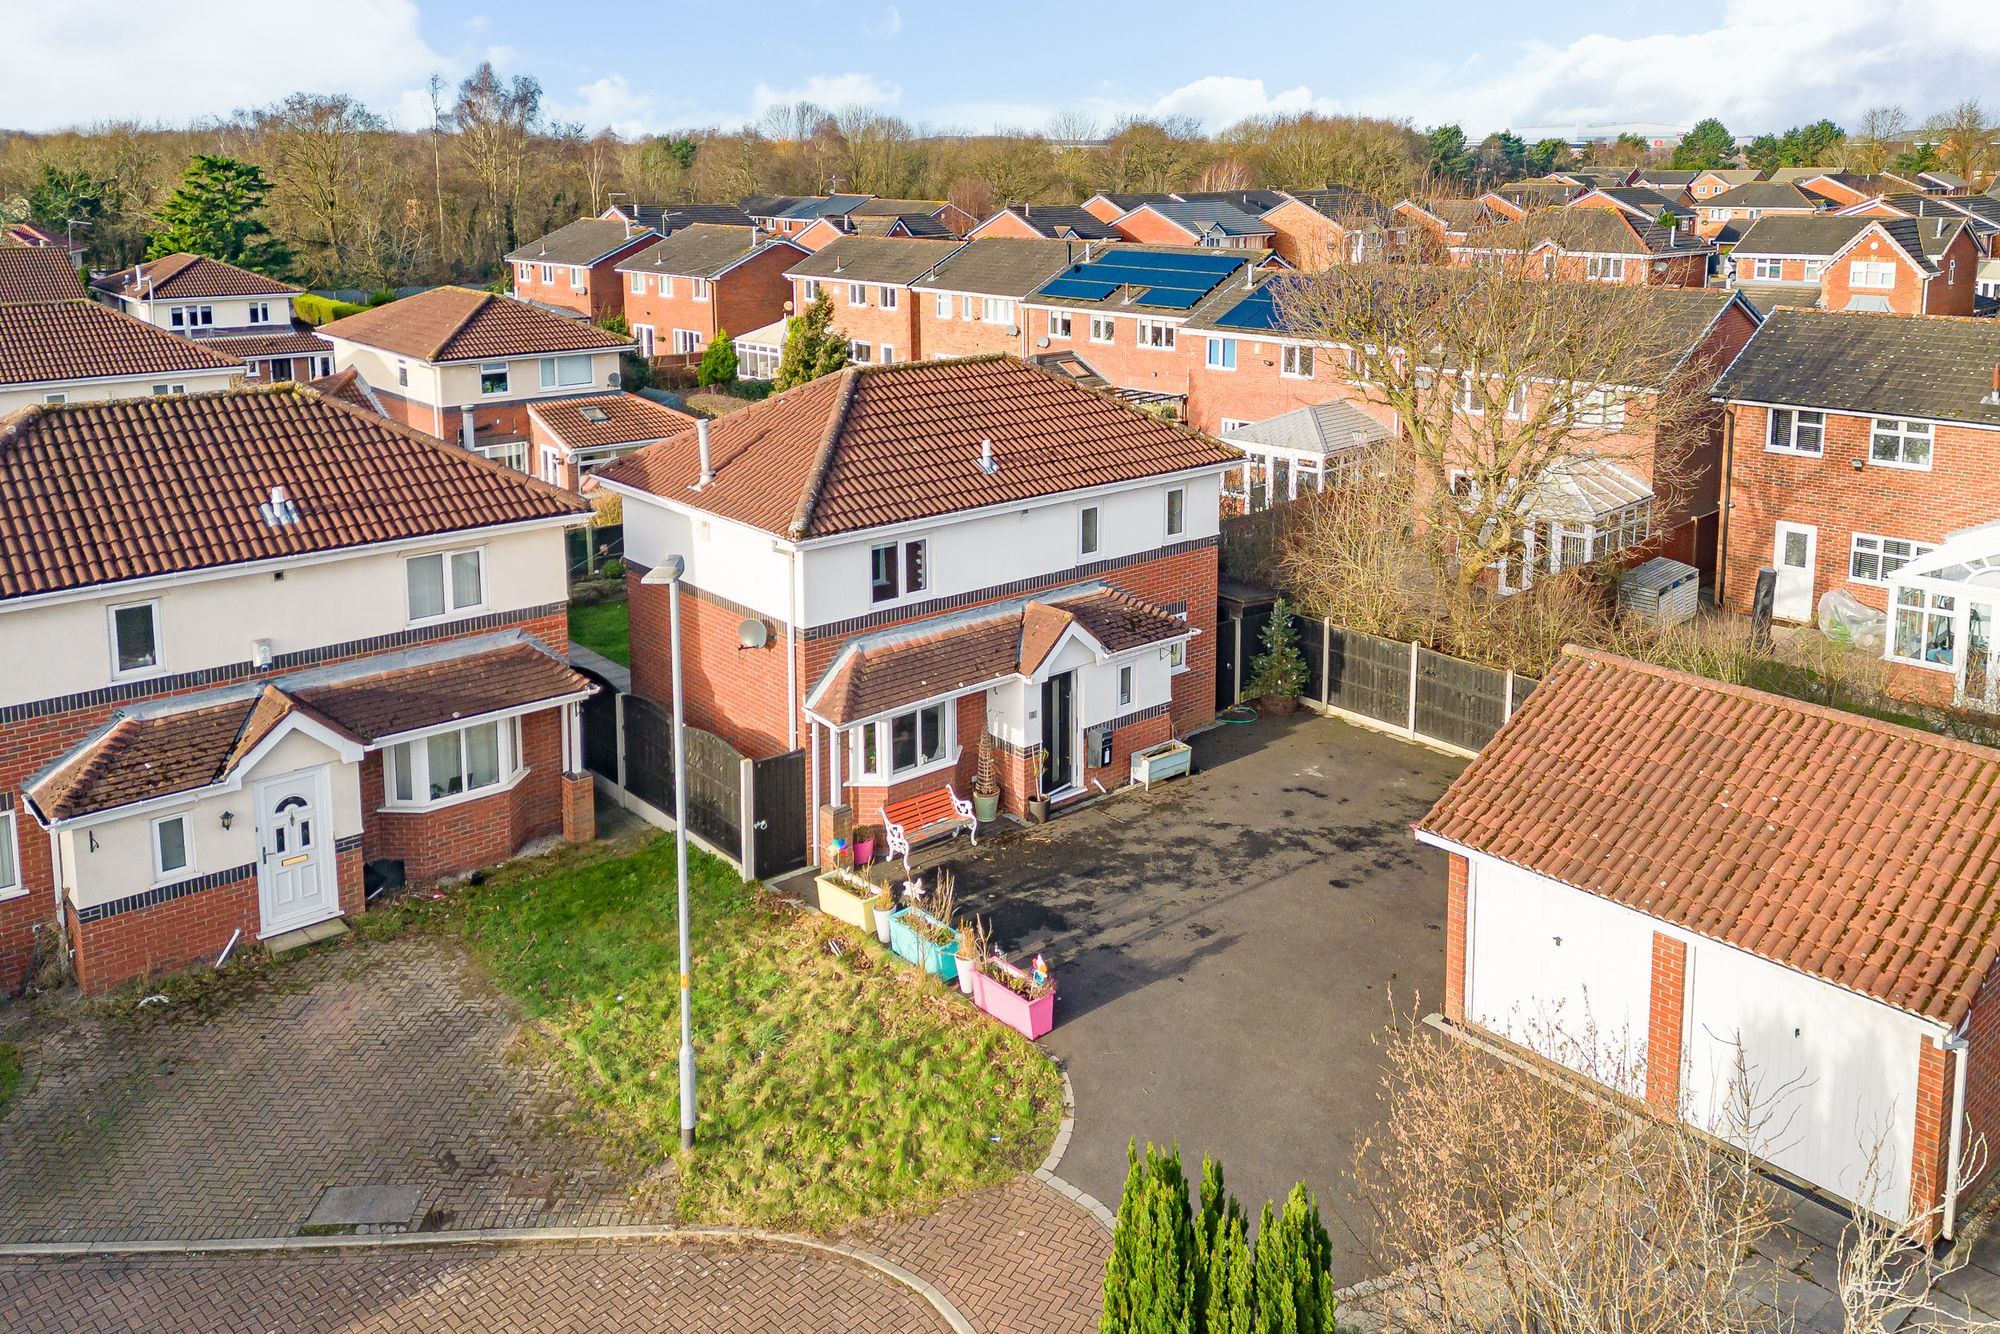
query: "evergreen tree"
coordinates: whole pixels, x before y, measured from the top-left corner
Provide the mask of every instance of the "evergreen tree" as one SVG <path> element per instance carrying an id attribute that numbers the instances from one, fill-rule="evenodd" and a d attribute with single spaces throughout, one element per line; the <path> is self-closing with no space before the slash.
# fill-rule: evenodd
<path id="1" fill-rule="evenodd" d="M 1778 137 L 1769 133 L 1757 135 L 1746 148 L 1744 156 L 1748 166 L 1767 172 L 1783 165 L 1783 148 Z"/>
<path id="2" fill-rule="evenodd" d="M 1435 175 L 1445 181 L 1462 181 L 1469 177 L 1474 162 L 1462 128 L 1454 123 L 1435 127 L 1426 134 L 1425 148 L 1427 164 Z"/>
<path id="3" fill-rule="evenodd" d="M 1846 132 L 1831 120 L 1822 119 L 1808 125 L 1787 130 L 1780 141 L 1780 166 L 1834 166 L 1833 157 L 1846 138 Z"/>
<path id="4" fill-rule="evenodd" d="M 1128 1146 L 1128 1175 L 1115 1221 L 1113 1251 L 1106 1264 L 1100 1334 L 1198 1334 L 1200 1313 L 1194 1303 L 1197 1261 L 1186 1181 L 1177 1148 L 1165 1155 L 1149 1144 L 1143 1160 L 1133 1145 Z"/>
<path id="5" fill-rule="evenodd" d="M 281 274 L 290 266 L 290 254 L 258 216 L 271 187 L 259 166 L 219 155 L 198 154 L 192 159 L 180 183 L 156 215 L 162 229 L 149 239 L 148 259 L 179 253 L 202 255 L 264 273 Z"/>
<path id="6" fill-rule="evenodd" d="M 1892 159 L 1891 165 L 1894 170 L 1905 173 L 1917 173 L 1937 170 L 1944 166 L 1936 145 L 1925 143 L 1912 145 Z"/>
<path id="7" fill-rule="evenodd" d="M 1273 697 L 1296 698 L 1305 690 L 1308 673 L 1289 601 L 1281 596 L 1273 606 L 1271 617 L 1261 636 L 1262 651 L 1253 661 L 1246 694 L 1255 698 Z"/>
<path id="8" fill-rule="evenodd" d="M 1203 1334 L 1253 1334 L 1256 1318 L 1253 1256 L 1247 1240 L 1245 1219 L 1239 1209 L 1220 1221 L 1219 1229 L 1207 1253 L 1204 1278 L 1207 1295 L 1203 1311 Z"/>
<path id="9" fill-rule="evenodd" d="M 1525 168 L 1534 175 L 1545 175 L 1556 169 L 1569 163 L 1571 155 L 1568 143 L 1561 138 L 1545 138 L 1526 149 Z"/>
<path id="10" fill-rule="evenodd" d="M 1734 138 L 1720 120 L 1712 117 L 1699 121 L 1676 148 L 1671 161 L 1675 169 L 1700 170 L 1727 167 L 1734 161 Z"/>
<path id="11" fill-rule="evenodd" d="M 787 390 L 843 368 L 848 364 L 847 342 L 840 331 L 831 327 L 831 305 L 829 296 L 823 289 L 804 312 L 789 319 L 786 344 L 774 382 L 777 391 Z"/>
<path id="12" fill-rule="evenodd" d="M 55 234 L 66 235 L 72 223 L 96 225 L 106 216 L 107 183 L 94 178 L 82 169 L 67 171 L 45 162 L 40 174 L 26 191 L 27 219 Z M 85 229 L 81 235 L 86 238 L 92 234 Z"/>
<path id="13" fill-rule="evenodd" d="M 726 330 L 719 330 L 705 349 L 698 367 L 697 382 L 699 387 L 733 384 L 737 377 L 738 362 L 731 338 Z"/>
<path id="14" fill-rule="evenodd" d="M 1334 1285 L 1331 1274 L 1331 1243 L 1312 1198 L 1301 1182 L 1288 1194 L 1282 1213 L 1275 1217 L 1268 1201 L 1261 1214 L 1254 1256 L 1255 1323 L 1250 1327 L 1258 1334 L 1336 1334 Z"/>

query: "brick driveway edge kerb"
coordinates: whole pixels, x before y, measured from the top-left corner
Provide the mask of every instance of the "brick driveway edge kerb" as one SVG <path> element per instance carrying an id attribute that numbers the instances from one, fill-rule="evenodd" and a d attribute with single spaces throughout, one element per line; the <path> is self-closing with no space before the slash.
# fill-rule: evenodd
<path id="1" fill-rule="evenodd" d="M 1085 1211 L 1108 1232 L 1115 1232 L 1115 1215 L 1104 1204 L 1091 1195 L 1076 1188 L 1056 1173 L 1071 1138 L 1075 1117 L 1075 1102 L 1072 1084 L 1067 1069 L 1059 1066 L 1063 1091 L 1063 1114 L 1057 1135 L 1049 1153 L 1031 1176 Z"/>
<path id="2" fill-rule="evenodd" d="M 954 1334 L 978 1334 L 956 1306 L 931 1282 L 886 1258 L 846 1244 L 753 1228 L 709 1227 L 657 1227 L 612 1225 L 499 1229 L 388 1234 L 222 1238 L 194 1241 L 92 1241 L 0 1244 L 0 1260 L 138 1256 L 193 1256 L 222 1253 L 294 1253 L 349 1250 L 430 1249 L 458 1246 L 513 1246 L 555 1242 L 752 1242 L 810 1250 L 837 1256 L 874 1270 L 923 1297 Z"/>

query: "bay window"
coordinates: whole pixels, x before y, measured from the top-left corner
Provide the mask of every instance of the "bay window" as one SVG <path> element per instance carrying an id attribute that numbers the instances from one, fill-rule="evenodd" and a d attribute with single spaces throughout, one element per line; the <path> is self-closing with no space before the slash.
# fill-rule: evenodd
<path id="1" fill-rule="evenodd" d="M 953 745 L 953 711 L 947 702 L 937 702 L 858 726 L 855 730 L 854 771 L 856 780 L 891 780 L 956 761 Z"/>
<path id="2" fill-rule="evenodd" d="M 502 787 L 524 772 L 520 717 L 472 724 L 393 745 L 385 751 L 384 782 L 386 804 L 392 807 L 426 807 Z"/>
<path id="3" fill-rule="evenodd" d="M 409 558 L 406 563 L 409 620 L 413 623 L 441 618 L 449 614 L 475 609 L 484 604 L 483 575 L 483 549 L 473 549 L 435 553 Z"/>

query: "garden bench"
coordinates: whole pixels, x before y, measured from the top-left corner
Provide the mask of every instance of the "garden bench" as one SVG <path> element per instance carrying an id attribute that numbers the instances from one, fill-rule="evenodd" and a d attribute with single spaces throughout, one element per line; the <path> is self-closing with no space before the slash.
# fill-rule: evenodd
<path id="1" fill-rule="evenodd" d="M 962 829 L 970 832 L 973 845 L 977 842 L 977 819 L 971 802 L 957 797 L 954 790 L 948 786 L 885 804 L 882 813 L 889 855 L 902 858 L 906 875 L 910 874 L 909 855 L 914 845 L 948 833 L 954 837 Z"/>

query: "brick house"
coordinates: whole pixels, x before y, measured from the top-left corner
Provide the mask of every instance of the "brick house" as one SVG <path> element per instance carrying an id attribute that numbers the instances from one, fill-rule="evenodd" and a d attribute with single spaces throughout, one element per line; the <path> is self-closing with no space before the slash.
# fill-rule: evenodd
<path id="1" fill-rule="evenodd" d="M 159 258 L 93 280 L 92 290 L 99 300 L 137 319 L 181 335 L 244 362 L 246 383 L 265 383 L 312 379 L 332 372 L 332 348 L 295 314 L 294 302 L 302 289 L 220 261 L 184 253 Z"/>
<path id="2" fill-rule="evenodd" d="M 1739 1145 L 1794 1181 L 1900 1224 L 1939 1212 L 1934 1230 L 1950 1237 L 1991 1160 L 1971 1150 L 2000 1132 L 2000 927 L 1992 888 L 2000 869 L 1991 832 L 2000 813 L 2000 751 L 1610 655 L 1573 648 L 1415 828 L 1418 840 L 1447 854 L 1446 1018 L 1605 1083 L 1613 1093 Z M 1967 830 L 1962 838 L 1912 837 L 1913 831 Z"/>
<path id="3" fill-rule="evenodd" d="M 1924 188 L 1915 177 L 1885 173 L 1873 175 L 1843 172 L 1824 172 L 1795 181 L 1799 188 L 1827 202 L 1831 208 L 1844 208 L 1895 193 L 1924 193 Z"/>
<path id="4" fill-rule="evenodd" d="M 965 239 L 969 241 L 989 238 L 1085 240 L 1117 240 L 1123 238 L 1116 227 L 1079 206 L 1010 204 L 968 230 Z"/>
<path id="5" fill-rule="evenodd" d="M 918 321 L 918 345 L 926 359 L 1003 353 L 1028 357 L 1032 341 L 1020 303 L 1032 292 L 1087 253 L 1104 254 L 1110 247 L 1077 241 L 986 237 L 967 241 L 932 270 L 912 283 L 909 289 Z"/>
<path id="6" fill-rule="evenodd" d="M 653 231 L 658 237 L 667 237 L 686 227 L 702 223 L 733 226 L 753 226 L 753 220 L 743 209 L 735 205 L 698 203 L 656 206 L 616 202 L 609 205 L 599 216 L 606 220 L 627 222 L 632 228 Z"/>
<path id="7" fill-rule="evenodd" d="M 632 337 L 641 357 L 697 357 L 719 334 L 748 332 L 785 316 L 792 295 L 786 269 L 810 251 L 800 245 L 774 236 L 754 226 L 695 224 L 626 257 L 617 265 Z"/>
<path id="8" fill-rule="evenodd" d="M 958 234 L 937 217 L 927 213 L 871 213 L 857 210 L 846 215 L 821 217 L 788 239 L 808 251 L 816 251 L 844 236 L 852 235 L 949 240 L 958 240 Z M 892 203 L 896 201 L 871 201 L 879 203 Z"/>
<path id="9" fill-rule="evenodd" d="M 1706 196 L 1690 192 L 1700 205 L 1697 229 L 1701 236 L 1728 246 L 1736 241 L 1744 227 L 1766 216 L 1810 216 L 1825 210 L 1826 202 L 1823 198 L 1809 194 L 1796 183 L 1755 181 Z"/>
<path id="10" fill-rule="evenodd" d="M 1488 209 L 1477 200 L 1465 199 L 1427 198 L 1422 200 L 1408 199 L 1399 201 L 1390 212 L 1427 235 L 1430 241 L 1424 248 L 1433 256 L 1442 254 L 1454 245 L 1463 244 L 1469 235 L 1494 221 Z"/>
<path id="11" fill-rule="evenodd" d="M 336 369 L 354 369 L 372 397 L 392 419 L 462 445 L 523 472 L 530 470 L 528 405 L 532 402 L 620 388 L 619 358 L 633 343 L 584 321 L 553 313 L 522 301 L 456 286 L 422 292 L 327 324 L 319 331 L 333 346 Z"/>
<path id="12" fill-rule="evenodd" d="M 1821 272 L 1822 303 L 1827 309 L 1966 316 L 1974 312 L 1979 252 L 1965 221 L 1940 218 L 1873 218 L 1828 259 Z"/>
<path id="13" fill-rule="evenodd" d="M 1287 331 L 1279 306 L 1284 274 L 1259 276 L 1253 285 L 1222 284 L 1195 308 L 1180 329 L 1180 355 L 1188 380 L 1186 420 L 1198 429 L 1218 437 L 1351 394 L 1344 359 L 1310 338 Z"/>
<path id="14" fill-rule="evenodd" d="M 981 731 L 993 733 L 1002 756 L 1002 807 L 1018 815 L 1036 792 L 1061 802 L 1125 782 L 1128 753 L 1205 724 L 1213 717 L 1219 482 L 1232 450 L 1010 357 L 849 368 L 713 422 L 705 445 L 698 431 L 625 457 L 600 473 L 601 484 L 624 496 L 636 693 L 666 701 L 670 686 L 666 590 L 643 584 L 643 573 L 670 553 L 682 555 L 684 677 L 688 718 L 754 757 L 808 751 L 812 806 L 846 805 L 861 822 L 878 823 L 882 803 L 951 785 L 962 798 L 970 787 Z M 767 633 L 741 634 L 755 620 Z"/>
<path id="15" fill-rule="evenodd" d="M 527 409 L 534 475 L 568 491 L 595 491 L 593 471 L 612 459 L 694 428 L 696 417 L 632 393 L 612 392 L 534 402 Z"/>
<path id="16" fill-rule="evenodd" d="M 244 374 L 243 360 L 87 300 L 0 303 L 0 420 L 30 405 L 208 392 L 225 389 Z"/>
<path id="17" fill-rule="evenodd" d="M 857 364 L 890 364 L 922 357 L 916 298 L 910 286 L 960 248 L 958 241 L 848 236 L 794 263 L 785 274 L 793 285 L 793 311 L 803 311 L 823 289 L 829 296 L 833 314 L 832 324 L 848 339 L 850 359 Z"/>
<path id="18" fill-rule="evenodd" d="M 1086 212 L 1101 222 L 1114 225 L 1122 218 L 1137 208 L 1149 203 L 1173 201 L 1178 197 L 1170 193 L 1099 193 L 1086 200 L 1080 207 Z"/>
<path id="19" fill-rule="evenodd" d="M 1524 256 L 1547 276 L 1560 279 L 1683 288 L 1704 288 L 1715 248 L 1686 227 L 1669 227 L 1644 219 L 1619 205 L 1541 211 L 1478 231 L 1450 251 L 1452 263 L 1463 268 L 1518 260 Z"/>
<path id="20" fill-rule="evenodd" d="M 1408 257 L 1410 234 L 1420 224 L 1389 209 L 1360 191 L 1331 185 L 1325 189 L 1288 192 L 1258 216 L 1273 230 L 1269 245 L 1287 263 L 1300 270 L 1313 271 L 1337 264 L 1401 259 Z"/>
<path id="21" fill-rule="evenodd" d="M 1765 172 L 1751 168 L 1724 168 L 1703 170 L 1695 174 L 1684 186 L 1687 193 L 1697 201 L 1705 201 L 1741 186 L 1766 180 Z"/>
<path id="22" fill-rule="evenodd" d="M 1270 249 L 1277 233 L 1271 225 L 1237 204 L 1220 199 L 1187 200 L 1173 199 L 1143 203 L 1115 221 L 1115 226 L 1126 239 L 1144 244 L 1234 249 Z"/>
<path id="23" fill-rule="evenodd" d="M 1891 688 L 1914 698 L 1985 706 L 1991 689 L 1991 625 L 2000 605 L 1977 559 L 1960 570 L 1966 586 L 1954 589 L 1935 577 L 1898 586 L 1906 565 L 1941 551 L 1956 534 L 2000 520 L 2000 328 L 1992 320 L 1781 310 L 1772 315 L 1714 388 L 1728 412 L 1725 527 L 1720 605 L 1747 614 L 1761 567 L 1777 571 L 1775 617 L 1790 622 L 1813 621 L 1820 595 L 1837 587 L 1890 617 L 1882 653 L 1893 666 Z"/>
<path id="24" fill-rule="evenodd" d="M 420 883 L 493 864 L 541 836 L 591 837 L 591 786 L 578 761 L 576 706 L 589 687 L 561 662 L 567 646 L 564 533 L 588 513 L 583 501 L 371 414 L 292 386 L 28 409 L 0 430 L 0 529 L 30 538 L 0 549 L 0 786 L 0 984 L 19 986 L 32 959 L 69 957 L 90 992 L 216 957 L 237 931 L 249 943 L 362 909 L 364 865 Z M 129 514 L 145 513 L 145 541 L 133 542 Z"/>
<path id="25" fill-rule="evenodd" d="M 505 256 L 513 278 L 513 294 L 517 299 L 573 314 L 592 324 L 624 312 L 623 290 L 616 269 L 620 262 L 659 239 L 658 234 L 621 217 L 580 219 L 523 246 Z"/>

